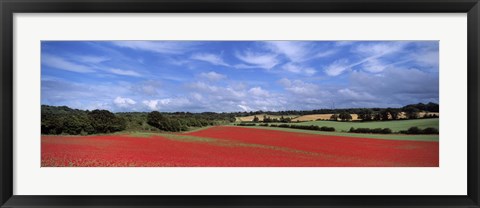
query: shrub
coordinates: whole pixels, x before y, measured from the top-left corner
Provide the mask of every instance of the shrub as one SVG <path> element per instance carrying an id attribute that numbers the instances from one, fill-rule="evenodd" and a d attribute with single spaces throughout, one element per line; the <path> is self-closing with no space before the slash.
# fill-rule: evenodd
<path id="1" fill-rule="evenodd" d="M 431 127 L 427 127 L 429 128 L 425 128 L 423 131 L 423 134 L 439 134 L 439 130 L 435 128 Z"/>
<path id="2" fill-rule="evenodd" d="M 423 132 L 420 128 L 416 127 L 411 127 L 407 130 L 407 134 L 422 134 Z"/>
<path id="3" fill-rule="evenodd" d="M 384 134 L 391 134 L 392 132 L 392 130 L 388 128 L 377 128 L 373 129 L 367 128 L 360 128 L 354 129 L 356 128 L 351 127 L 349 131 L 349 132 L 356 133 L 367 133 Z"/>
<path id="4" fill-rule="evenodd" d="M 256 124 L 254 123 L 239 123 L 241 124 L 237 124 L 237 126 L 256 126 Z"/>
<path id="5" fill-rule="evenodd" d="M 389 128 L 386 128 L 382 129 L 382 134 L 391 134 L 394 132 Z"/>
<path id="6" fill-rule="evenodd" d="M 335 128 L 333 127 L 329 127 L 324 126 L 320 127 L 320 130 L 323 131 L 331 131 L 331 132 L 335 131 Z"/>

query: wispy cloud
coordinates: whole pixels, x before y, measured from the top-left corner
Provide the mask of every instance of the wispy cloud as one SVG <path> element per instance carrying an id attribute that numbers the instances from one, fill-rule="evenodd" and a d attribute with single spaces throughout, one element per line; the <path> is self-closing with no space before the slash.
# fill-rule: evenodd
<path id="1" fill-rule="evenodd" d="M 113 68 L 111 69 L 110 69 L 107 71 L 113 74 L 125 76 L 138 77 L 142 77 L 142 75 L 134 71 L 130 70 L 125 70 Z"/>
<path id="2" fill-rule="evenodd" d="M 238 51 L 235 55 L 238 59 L 248 64 L 246 65 L 236 65 L 237 68 L 248 68 L 253 67 L 266 69 L 270 69 L 277 65 L 279 62 L 276 55 L 275 54 L 267 53 L 257 53 L 250 51 L 246 51 L 243 53 L 238 53 Z"/>
<path id="3" fill-rule="evenodd" d="M 156 110 L 168 112 L 182 111 L 199 112 L 215 111 L 220 112 L 267 110 L 279 110 L 331 108 L 333 101 L 336 107 L 398 107 L 408 104 L 422 102 L 438 102 L 438 41 L 353 41 L 347 42 L 325 41 L 149 41 L 44 41 L 42 45 L 42 104 L 55 105 L 65 105 L 81 109 L 108 109 L 112 111 L 147 111 Z"/>
<path id="4" fill-rule="evenodd" d="M 53 55 L 47 54 L 42 54 L 41 59 L 43 64 L 46 66 L 62 70 L 70 71 L 80 73 L 90 73 L 95 71 L 89 67 L 69 61 L 61 57 Z"/>
<path id="5" fill-rule="evenodd" d="M 202 73 L 198 76 L 201 78 L 206 79 L 210 81 L 218 81 L 226 78 L 226 76 L 222 74 L 214 72 L 215 71 L 212 71 L 208 72 Z"/>
<path id="6" fill-rule="evenodd" d="M 140 50 L 158 53 L 167 54 L 180 54 L 188 50 L 193 46 L 192 44 L 188 42 L 166 41 L 113 41 L 112 43 L 117 46 L 136 50 Z"/>
<path id="7" fill-rule="evenodd" d="M 266 43 L 268 48 L 274 52 L 276 53 L 285 55 L 290 61 L 297 62 L 303 61 L 310 52 L 310 49 L 307 43 L 298 41 L 269 41 L 267 42 Z"/>
<path id="8" fill-rule="evenodd" d="M 364 69 L 368 71 L 373 73 L 377 73 L 383 71 L 388 65 L 383 63 L 380 59 L 385 56 L 391 55 L 401 51 L 409 43 L 405 42 L 384 42 L 380 43 L 371 43 L 359 44 L 351 51 L 359 56 L 365 57 L 355 62 L 348 65 L 349 60 L 345 58 L 339 59 L 335 61 L 329 65 L 325 68 L 325 73 L 330 76 L 337 76 L 350 69 L 357 66 L 362 65 Z"/>
<path id="9" fill-rule="evenodd" d="M 282 66 L 283 69 L 287 71 L 292 73 L 301 74 L 309 76 L 313 75 L 317 72 L 314 68 L 310 67 L 302 67 L 302 66 L 291 63 L 287 63 Z"/>
<path id="10" fill-rule="evenodd" d="M 79 62 L 84 63 L 97 64 L 110 60 L 110 58 L 99 56 L 73 56 L 72 58 Z"/>
<path id="11" fill-rule="evenodd" d="M 266 44 L 266 48 L 275 53 L 280 55 L 284 55 L 290 62 L 299 63 L 305 62 L 314 59 L 327 57 L 332 55 L 338 52 L 338 50 L 330 48 L 328 49 L 323 48 L 323 49 L 316 48 L 312 42 L 300 41 L 268 41 L 264 43 Z"/>
<path id="12" fill-rule="evenodd" d="M 337 76 L 341 74 L 345 71 L 349 69 L 352 65 L 347 64 L 349 63 L 347 59 L 339 59 L 327 66 L 326 66 L 324 71 L 327 75 L 332 76 Z"/>
<path id="13" fill-rule="evenodd" d="M 230 65 L 225 62 L 220 56 L 214 54 L 204 53 L 198 53 L 191 56 L 191 59 L 196 60 L 207 62 L 214 65 L 220 66 L 224 66 L 229 67 Z"/>

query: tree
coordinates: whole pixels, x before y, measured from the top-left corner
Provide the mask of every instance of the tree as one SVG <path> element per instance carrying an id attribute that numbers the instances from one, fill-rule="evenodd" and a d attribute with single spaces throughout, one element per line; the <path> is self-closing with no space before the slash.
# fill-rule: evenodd
<path id="1" fill-rule="evenodd" d="M 390 113 L 390 109 L 386 109 L 382 110 L 379 112 L 381 119 L 382 120 L 389 120 Z"/>
<path id="2" fill-rule="evenodd" d="M 363 121 L 371 121 L 373 116 L 373 111 L 370 109 L 362 109 L 358 114 L 358 118 L 362 120 Z"/>
<path id="3" fill-rule="evenodd" d="M 124 119 L 122 118 L 117 118 L 114 114 L 107 110 L 94 110 L 88 113 L 88 114 L 91 124 L 96 133 L 110 133 L 112 132 L 124 130 L 126 127 L 126 123 Z"/>
<path id="4" fill-rule="evenodd" d="M 259 118 L 256 116 L 255 115 L 252 121 L 256 123 L 259 122 Z"/>
<path id="5" fill-rule="evenodd" d="M 335 121 L 339 120 L 338 119 L 338 115 L 336 114 L 332 114 L 330 118 L 330 120 Z"/>
<path id="6" fill-rule="evenodd" d="M 165 123 L 166 119 L 165 118 L 160 112 L 156 111 L 151 111 L 153 112 L 148 113 L 147 118 L 147 123 L 150 125 L 159 129 L 165 129 L 166 127 Z"/>
<path id="7" fill-rule="evenodd" d="M 346 112 L 341 112 L 338 117 L 342 120 L 340 121 L 350 121 L 352 118 L 351 114 Z"/>
<path id="8" fill-rule="evenodd" d="M 416 108 L 412 106 L 406 106 L 408 107 L 404 107 L 403 110 L 406 114 L 406 117 L 409 119 L 417 119 L 418 117 L 419 109 Z"/>

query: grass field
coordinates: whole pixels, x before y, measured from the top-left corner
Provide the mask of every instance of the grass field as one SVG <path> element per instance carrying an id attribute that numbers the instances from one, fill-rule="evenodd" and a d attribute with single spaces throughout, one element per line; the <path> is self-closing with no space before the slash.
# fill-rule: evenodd
<path id="1" fill-rule="evenodd" d="M 422 141 L 439 141 L 439 135 L 417 135 L 395 134 L 365 134 L 359 133 L 337 132 L 317 131 L 287 128 L 272 127 L 252 126 L 240 126 L 243 128 L 250 128 L 263 129 L 281 131 L 290 132 L 303 133 L 323 135 L 334 136 L 341 136 L 357 138 L 367 138 L 378 139 L 395 140 L 399 140 Z"/>
<path id="2" fill-rule="evenodd" d="M 311 121 L 309 122 L 291 123 L 297 125 L 314 125 L 321 126 L 334 127 L 338 131 L 349 131 L 350 127 L 359 128 L 390 128 L 392 131 L 397 132 L 401 130 L 406 130 L 411 127 L 415 126 L 423 129 L 429 127 L 439 128 L 439 118 L 432 118 L 430 119 L 423 119 L 405 120 L 383 121 L 361 122 L 351 122 L 329 121 Z M 280 122 L 275 124 L 281 124 Z"/>

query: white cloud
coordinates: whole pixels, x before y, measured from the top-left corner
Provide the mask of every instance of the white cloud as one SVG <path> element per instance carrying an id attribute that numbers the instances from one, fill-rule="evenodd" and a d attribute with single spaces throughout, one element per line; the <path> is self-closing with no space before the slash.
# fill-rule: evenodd
<path id="1" fill-rule="evenodd" d="M 128 76 L 137 77 L 142 77 L 142 75 L 134 71 L 129 70 L 113 69 L 109 69 L 108 72 L 118 75 Z"/>
<path id="2" fill-rule="evenodd" d="M 163 98 L 165 99 L 145 100 L 142 103 L 147 106 L 149 110 L 171 111 L 174 110 L 187 106 L 191 103 L 189 99 L 185 98 Z"/>
<path id="3" fill-rule="evenodd" d="M 157 105 L 159 101 L 160 100 L 144 100 L 142 103 L 147 106 L 150 110 L 155 111 L 153 110 L 158 110 Z"/>
<path id="4" fill-rule="evenodd" d="M 221 57 L 214 54 L 203 53 L 199 53 L 191 56 L 191 59 L 202 61 L 210 63 L 214 65 L 221 66 L 227 66 L 225 67 L 231 66 L 225 62 Z"/>
<path id="5" fill-rule="evenodd" d="M 360 45 L 356 46 L 353 52 L 364 55 L 377 57 L 401 51 L 407 43 L 405 42 L 400 42 L 396 41 L 394 42 L 390 42 L 372 43 L 358 44 Z"/>
<path id="6" fill-rule="evenodd" d="M 288 64 L 285 64 L 281 67 L 285 70 L 294 73 L 307 75 L 309 76 L 314 75 L 317 71 L 314 69 L 310 67 L 301 67 L 301 66 L 290 63 L 286 63 Z"/>
<path id="7" fill-rule="evenodd" d="M 315 95 L 319 93 L 319 88 L 317 85 L 299 80 L 296 80 L 292 81 L 288 79 L 284 78 L 278 81 L 287 91 L 299 95 L 305 95 L 310 96 Z"/>
<path id="8" fill-rule="evenodd" d="M 192 93 L 192 95 L 191 95 L 195 100 L 199 101 L 203 100 L 203 96 L 199 93 Z"/>
<path id="9" fill-rule="evenodd" d="M 74 63 L 57 56 L 46 54 L 42 54 L 41 59 L 43 64 L 50 67 L 63 70 L 75 72 L 80 73 L 90 73 L 95 71 L 86 66 Z"/>
<path id="10" fill-rule="evenodd" d="M 377 73 L 381 72 L 388 66 L 379 60 L 377 59 L 371 59 L 373 60 L 369 60 L 363 64 L 362 65 L 364 70 L 369 71 L 367 72 Z"/>
<path id="11" fill-rule="evenodd" d="M 218 92 L 221 88 L 208 84 L 204 82 L 197 82 L 189 84 L 188 83 L 188 87 L 194 90 L 204 92 L 213 93 Z"/>
<path id="12" fill-rule="evenodd" d="M 77 56 L 73 57 L 76 61 L 84 63 L 98 64 L 106 61 L 110 60 L 110 59 L 106 57 L 96 56 Z"/>
<path id="13" fill-rule="evenodd" d="M 349 62 L 345 59 L 341 59 L 336 61 L 327 67 L 326 73 L 331 76 L 336 76 L 342 74 L 346 70 L 363 64 L 364 70 L 374 73 L 382 72 L 388 65 L 386 65 L 380 61 L 381 58 L 395 53 L 401 52 L 408 43 L 406 42 L 383 42 L 381 43 L 370 43 L 360 44 L 354 48 L 352 52 L 355 53 L 365 58 L 360 60 L 349 65 L 347 63 Z"/>
<path id="14" fill-rule="evenodd" d="M 249 107 L 245 105 L 236 105 L 244 111 L 250 111 L 253 110 Z"/>
<path id="15" fill-rule="evenodd" d="M 355 41 L 336 41 L 335 44 L 335 46 L 346 46 L 351 45 L 355 43 Z"/>
<path id="16" fill-rule="evenodd" d="M 215 71 L 211 71 L 206 73 L 201 73 L 199 76 L 202 78 L 206 79 L 210 81 L 218 81 L 226 78 L 226 76 L 222 74 L 214 72 Z"/>
<path id="17" fill-rule="evenodd" d="M 266 48 L 276 54 L 281 54 L 285 56 L 289 61 L 296 63 L 301 63 L 313 59 L 327 57 L 336 53 L 337 51 L 336 49 L 332 49 L 319 52 L 319 48 L 315 49 L 315 47 L 312 43 L 303 41 L 266 41 Z"/>
<path id="18" fill-rule="evenodd" d="M 339 95 L 344 97 L 344 99 L 348 100 L 363 101 L 368 100 L 366 101 L 375 99 L 375 97 L 370 94 L 366 92 L 358 92 L 348 88 L 344 88 L 346 89 L 342 89 L 338 90 Z"/>
<path id="19" fill-rule="evenodd" d="M 256 53 L 249 51 L 247 51 L 243 53 L 242 54 L 238 53 L 235 54 L 238 59 L 248 64 L 249 65 L 236 65 L 237 68 L 247 68 L 254 67 L 259 68 L 270 69 L 277 65 L 279 62 L 276 57 L 278 55 L 267 53 Z"/>
<path id="20" fill-rule="evenodd" d="M 275 52 L 276 53 L 285 55 L 290 61 L 297 62 L 303 61 L 306 57 L 309 54 L 310 50 L 308 46 L 305 42 L 295 41 L 269 41 L 267 42 L 266 43 L 268 48 Z"/>
<path id="21" fill-rule="evenodd" d="M 315 58 L 321 58 L 330 56 L 338 52 L 337 50 L 329 50 L 325 51 L 319 52 L 312 56 Z"/>
<path id="22" fill-rule="evenodd" d="M 290 87 L 292 83 L 289 79 L 285 78 L 283 78 L 279 80 L 278 83 L 284 87 Z"/>
<path id="23" fill-rule="evenodd" d="M 128 48 L 136 50 L 140 50 L 158 53 L 167 54 L 180 54 L 188 50 L 191 46 L 191 44 L 187 43 L 182 43 L 171 41 L 113 41 L 112 43 L 117 46 L 122 47 Z"/>
<path id="24" fill-rule="evenodd" d="M 251 88 L 248 92 L 253 95 L 256 96 L 269 96 L 269 95 L 268 91 L 265 90 L 260 87 L 253 87 L 255 88 Z"/>
<path id="25" fill-rule="evenodd" d="M 433 66 L 433 68 L 438 70 L 439 60 L 439 54 L 438 50 L 434 50 L 436 51 L 425 51 L 424 53 L 418 54 L 412 54 L 414 58 L 414 60 L 423 65 L 428 66 Z"/>
<path id="26" fill-rule="evenodd" d="M 325 68 L 325 73 L 330 76 L 337 76 L 341 74 L 345 71 L 349 69 L 352 66 L 348 64 L 348 60 L 346 59 L 340 59 L 338 60 L 337 60 L 326 67 Z"/>
<path id="27" fill-rule="evenodd" d="M 136 101 L 132 100 L 134 99 L 120 97 L 116 97 L 113 102 L 116 106 L 126 108 L 124 107 L 129 107 L 136 104 Z"/>

